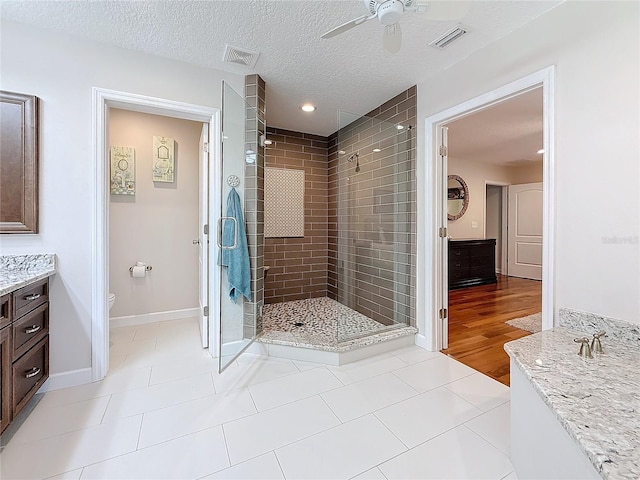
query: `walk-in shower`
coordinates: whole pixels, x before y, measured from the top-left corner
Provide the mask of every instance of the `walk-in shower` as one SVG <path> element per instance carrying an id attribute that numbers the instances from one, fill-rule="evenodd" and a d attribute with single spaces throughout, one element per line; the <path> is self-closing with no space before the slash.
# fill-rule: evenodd
<path id="1" fill-rule="evenodd" d="M 396 336 L 415 332 L 411 328 L 415 319 L 416 198 L 415 165 L 415 138 L 414 133 L 415 109 L 406 108 L 410 94 L 407 90 L 404 100 L 366 117 L 339 112 L 339 130 L 327 139 L 326 194 L 326 293 L 314 292 L 303 299 L 271 303 L 266 297 L 260 340 L 264 342 L 338 351 L 376 341 L 370 336 Z M 282 285 L 272 268 L 267 275 L 266 292 L 269 284 Z M 280 147 L 277 140 L 270 147 L 276 153 Z M 267 149 L 267 167 L 270 158 Z M 300 255 L 297 250 L 290 255 Z"/>

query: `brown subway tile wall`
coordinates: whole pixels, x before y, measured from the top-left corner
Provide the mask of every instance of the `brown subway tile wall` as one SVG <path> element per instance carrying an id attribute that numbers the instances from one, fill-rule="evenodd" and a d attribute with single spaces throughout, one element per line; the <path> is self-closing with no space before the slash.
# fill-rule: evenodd
<path id="1" fill-rule="evenodd" d="M 415 164 L 416 88 L 415 85 L 329 137 L 328 190 L 328 296 L 381 323 L 390 324 L 398 322 L 415 325 L 416 194 Z M 355 172 L 356 162 L 347 159 L 356 152 L 359 156 L 360 172 Z M 397 124 L 404 125 L 404 129 L 398 131 Z"/>
<path id="2" fill-rule="evenodd" d="M 253 149 L 256 153 L 256 162 L 252 164 L 245 164 L 244 192 L 245 212 L 245 218 L 251 268 L 251 280 L 252 302 L 244 301 L 243 308 L 244 338 L 250 338 L 255 334 L 259 334 L 262 330 L 261 306 L 264 302 L 264 278 L 263 274 L 264 254 L 264 179 L 265 149 L 260 146 L 259 138 L 265 131 L 265 82 L 258 74 L 245 75 L 245 97 L 247 104 L 254 108 L 246 108 L 245 150 Z"/>
<path id="3" fill-rule="evenodd" d="M 326 137 L 280 129 L 267 127 L 267 136 L 273 143 L 265 149 L 266 155 L 266 166 L 276 168 L 301 169 L 305 171 L 305 230 L 304 237 L 296 238 L 265 238 L 264 251 L 264 265 L 271 266 L 264 280 L 264 303 L 273 303 L 327 296 L 327 237 L 328 233 L 327 206 L 327 159 L 328 145 Z"/>

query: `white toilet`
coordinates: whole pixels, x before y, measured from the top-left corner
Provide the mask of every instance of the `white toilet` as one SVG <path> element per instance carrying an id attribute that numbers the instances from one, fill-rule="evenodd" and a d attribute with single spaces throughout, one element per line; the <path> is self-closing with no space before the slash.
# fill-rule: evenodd
<path id="1" fill-rule="evenodd" d="M 109 305 L 109 309 L 110 311 L 115 302 L 115 294 L 110 292 L 108 296 Z"/>

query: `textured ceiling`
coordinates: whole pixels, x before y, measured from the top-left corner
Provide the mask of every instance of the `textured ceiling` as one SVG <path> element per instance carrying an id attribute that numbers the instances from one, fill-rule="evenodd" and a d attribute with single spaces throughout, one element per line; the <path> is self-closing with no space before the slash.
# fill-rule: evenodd
<path id="1" fill-rule="evenodd" d="M 536 152 L 543 147 L 543 106 L 542 89 L 541 87 L 484 109 L 450 123 L 448 133 L 449 157 L 476 161 L 493 164 L 512 166 L 528 165 L 532 162 L 542 162 L 542 156 Z"/>
<path id="2" fill-rule="evenodd" d="M 0 16 L 6 19 L 64 32 L 73 35 L 198 65 L 241 74 L 259 73 L 267 83 L 267 122 L 271 126 L 324 135 L 337 131 L 338 110 L 364 114 L 400 92 L 461 60 L 477 50 L 536 18 L 561 2 L 557 0 L 473 1 L 466 16 L 457 21 L 433 21 L 414 13 L 407 13 L 400 20 L 404 44 L 399 52 L 392 55 L 382 49 L 382 26 L 374 19 L 331 39 L 320 39 L 322 34 L 334 27 L 366 13 L 362 0 L 326 1 L 322 0 L 296 1 L 251 0 L 239 1 L 4 1 L 0 2 Z M 226 44 L 261 53 L 254 69 L 221 62 Z M 426 45 L 459 22 L 471 32 L 442 51 Z M 304 114 L 298 107 L 305 102 L 315 103 L 319 109 L 312 114 Z"/>

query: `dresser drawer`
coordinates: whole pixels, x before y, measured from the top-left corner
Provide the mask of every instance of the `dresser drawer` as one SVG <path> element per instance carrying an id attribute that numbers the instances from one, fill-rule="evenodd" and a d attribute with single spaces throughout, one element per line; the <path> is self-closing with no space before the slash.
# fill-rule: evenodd
<path id="1" fill-rule="evenodd" d="M 48 334 L 30 350 L 16 361 L 13 364 L 12 372 L 13 374 L 13 414 L 14 418 L 19 413 L 48 377 L 48 351 L 49 347 L 48 342 Z"/>
<path id="2" fill-rule="evenodd" d="M 472 259 L 493 258 L 495 257 L 495 245 L 478 245 L 469 250 L 469 254 Z"/>
<path id="3" fill-rule="evenodd" d="M 454 269 L 468 269 L 469 265 L 470 265 L 470 261 L 469 257 L 464 256 L 462 257 L 457 257 L 451 256 L 449 259 L 449 271 L 453 270 Z"/>
<path id="4" fill-rule="evenodd" d="M 18 318 L 42 304 L 48 302 L 49 289 L 48 278 L 47 278 L 17 290 L 13 293 L 14 320 Z"/>
<path id="5" fill-rule="evenodd" d="M 454 260 L 452 259 L 468 258 L 469 256 L 469 250 L 465 248 L 463 248 L 449 247 L 449 261 Z"/>
<path id="6" fill-rule="evenodd" d="M 49 322 L 49 304 L 45 303 L 25 315 L 13 323 L 13 358 L 16 359 L 20 357 L 38 342 L 42 338 L 48 334 Z"/>
<path id="7" fill-rule="evenodd" d="M 10 324 L 12 320 L 11 296 L 12 295 L 8 294 L 0 297 L 0 329 Z"/>

